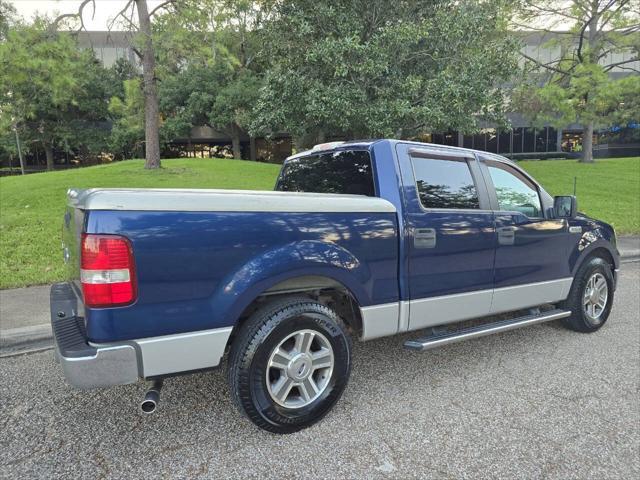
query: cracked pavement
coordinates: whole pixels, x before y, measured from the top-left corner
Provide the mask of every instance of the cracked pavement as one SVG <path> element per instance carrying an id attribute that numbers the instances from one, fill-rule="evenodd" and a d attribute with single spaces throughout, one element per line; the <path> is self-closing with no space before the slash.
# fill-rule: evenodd
<path id="1" fill-rule="evenodd" d="M 0 359 L 0 478 L 128 478 L 145 477 L 262 478 L 545 478 L 605 479 L 636 478 L 640 477 L 640 312 L 640 263 L 624 264 L 612 316 L 599 332 L 587 336 L 563 329 L 559 323 L 545 324 L 457 344 L 424 353 L 404 351 L 402 342 L 416 333 L 356 344 L 351 381 L 341 401 L 319 425 L 289 436 L 276 436 L 259 430 L 241 416 L 231 405 L 224 369 L 166 380 L 157 414 L 143 417 L 137 410 L 145 390 L 143 383 L 98 391 L 79 391 L 67 386 L 51 351 Z"/>

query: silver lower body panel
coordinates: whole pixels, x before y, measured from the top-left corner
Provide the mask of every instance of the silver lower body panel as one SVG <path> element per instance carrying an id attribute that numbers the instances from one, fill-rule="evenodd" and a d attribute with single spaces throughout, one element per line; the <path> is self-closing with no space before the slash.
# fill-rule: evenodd
<path id="1" fill-rule="evenodd" d="M 362 341 L 395 334 L 400 332 L 409 331 L 449 324 L 480 317 L 524 309 L 550 303 L 559 302 L 567 298 L 573 281 L 572 277 L 500 288 L 483 290 L 434 297 L 422 298 L 360 308 L 363 326 Z"/>
<path id="2" fill-rule="evenodd" d="M 233 327 L 226 327 L 206 330 L 110 343 L 95 344 L 88 341 L 84 320 L 78 313 L 78 300 L 70 284 L 61 283 L 52 286 L 50 296 L 51 321 L 54 337 L 56 357 L 69 383 L 79 388 L 86 389 L 133 383 L 140 379 L 214 367 L 219 364 L 223 356 Z"/>

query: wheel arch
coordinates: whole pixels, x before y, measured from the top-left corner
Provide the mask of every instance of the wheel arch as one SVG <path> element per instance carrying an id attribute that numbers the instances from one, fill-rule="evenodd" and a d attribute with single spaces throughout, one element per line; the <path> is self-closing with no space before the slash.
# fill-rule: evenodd
<path id="1" fill-rule="evenodd" d="M 582 265 L 583 265 L 591 259 L 596 257 L 601 258 L 611 266 L 612 272 L 618 267 L 618 261 L 616 261 L 616 257 L 606 245 L 601 243 L 585 251 L 579 256 L 573 267 L 572 272 L 574 276 L 575 276 Z"/>
<path id="2" fill-rule="evenodd" d="M 574 286 L 579 279 L 576 276 L 583 265 L 594 258 L 600 258 L 610 265 L 612 275 L 614 279 L 614 290 L 617 282 L 616 270 L 620 264 L 616 260 L 617 257 L 611 252 L 608 244 L 601 243 L 597 245 L 595 245 L 582 254 L 575 263 L 572 270 L 572 274 L 573 278 L 569 292 L 573 290 Z"/>
<path id="3" fill-rule="evenodd" d="M 620 260 L 619 253 L 611 239 L 607 236 L 607 232 L 600 228 L 591 230 L 584 233 L 581 238 L 577 241 L 569 255 L 569 264 L 573 277 L 577 273 L 578 269 L 589 259 L 597 256 L 604 259 L 611 266 L 612 270 L 619 268 Z"/>
<path id="4" fill-rule="evenodd" d="M 281 279 L 270 282 L 251 298 L 243 302 L 242 308 L 235 321 L 232 333 L 228 341 L 228 345 L 232 344 L 238 332 L 243 326 L 253 313 L 264 307 L 269 303 L 282 301 L 289 297 L 293 299 L 303 296 L 332 308 L 345 323 L 352 337 L 360 337 L 363 327 L 361 304 L 355 292 L 339 278 L 328 273 L 316 274 L 298 272 Z"/>

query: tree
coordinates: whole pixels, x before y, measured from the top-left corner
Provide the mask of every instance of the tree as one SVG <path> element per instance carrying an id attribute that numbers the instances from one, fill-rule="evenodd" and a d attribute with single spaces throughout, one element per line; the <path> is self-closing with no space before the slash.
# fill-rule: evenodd
<path id="1" fill-rule="evenodd" d="M 141 153 L 145 137 L 144 106 L 144 100 L 140 78 L 123 79 L 123 93 L 122 97 L 116 95 L 111 97 L 109 105 L 109 111 L 114 121 L 110 138 L 110 148 L 116 157 L 123 159 L 131 158 Z"/>
<path id="2" fill-rule="evenodd" d="M 285 130 L 297 137 L 299 146 L 323 140 L 327 134 L 356 138 L 383 136 L 412 137 L 424 132 L 448 130 L 473 131 L 481 120 L 502 122 L 505 99 L 500 87 L 516 68 L 516 45 L 507 32 L 506 14 L 509 2 L 424 0 L 418 1 L 354 0 L 328 1 L 306 0 L 285 0 L 276 3 L 274 15 L 267 23 L 261 40 L 267 47 L 272 64 L 267 73 L 252 125 L 252 131 L 269 134 Z"/>
<path id="3" fill-rule="evenodd" d="M 547 0 L 522 0 L 519 14 L 514 21 L 515 27 L 552 36 L 547 45 L 556 47 L 557 56 L 549 60 L 540 60 L 523 52 L 528 76 L 534 80 L 526 82 L 516 92 L 515 101 L 536 123 L 548 122 L 560 127 L 576 122 L 583 126 L 582 154 L 581 162 L 593 162 L 592 145 L 594 129 L 622 121 L 638 120 L 637 99 L 640 95 L 640 78 L 635 75 L 626 78 L 614 77 L 610 74 L 615 71 L 638 73 L 638 66 L 640 47 L 640 3 L 636 0 L 573 0 L 566 2 Z"/>
<path id="4" fill-rule="evenodd" d="M 7 158 L 11 161 L 14 155 L 18 155 L 22 174 L 24 175 L 24 163 L 21 149 L 19 149 L 19 135 L 14 120 L 4 113 L 0 107 L 0 162 Z M 17 24 L 17 13 L 13 5 L 2 0 L 0 0 L 0 42 L 6 42 L 9 30 Z"/>
<path id="5" fill-rule="evenodd" d="M 11 4 L 3 0 L 0 0 L 0 41 L 5 41 L 7 34 L 9 30 L 13 25 L 17 23 L 17 13 L 15 7 Z"/>
<path id="6" fill-rule="evenodd" d="M 157 20 L 154 31 L 161 75 L 161 111 L 165 120 L 161 132 L 168 138 L 188 135 L 192 126 L 205 125 L 231 136 L 234 158 L 241 158 L 241 137 L 248 129 L 252 111 L 261 83 L 259 73 L 264 66 L 259 57 L 259 46 L 256 33 L 268 9 L 257 2 L 249 0 L 189 0 L 172 5 L 169 14 L 160 16 Z M 251 148 L 251 158 L 255 160 L 255 149 Z"/>
<path id="7" fill-rule="evenodd" d="M 127 0 L 123 8 L 116 14 L 111 23 L 111 28 L 117 20 L 121 20 L 133 30 L 138 33 L 137 40 L 138 44 L 134 51 L 141 61 L 143 73 L 142 89 L 144 94 L 145 117 L 145 169 L 151 169 L 160 168 L 160 144 L 159 129 L 160 123 L 155 65 L 156 61 L 152 35 L 151 17 L 158 11 L 172 4 L 175 0 L 165 0 L 150 12 L 146 0 Z M 66 14 L 58 17 L 56 23 L 66 19 L 74 19 L 80 22 L 80 29 L 84 28 L 83 12 L 86 6 L 92 3 L 95 15 L 95 0 L 82 0 L 77 13 L 73 14 Z M 134 23 L 131 18 L 136 9 L 138 22 Z"/>
<path id="8" fill-rule="evenodd" d="M 232 148 L 235 159 L 241 159 L 240 137 L 242 132 L 248 130 L 252 117 L 253 107 L 259 95 L 260 79 L 250 70 L 243 69 L 233 74 L 223 87 L 219 89 L 212 105 L 208 118 L 212 126 L 225 132 L 232 138 Z M 250 159 L 255 161 L 255 151 L 250 152 Z"/>
<path id="9" fill-rule="evenodd" d="M 106 120 L 107 95 L 102 78 L 103 69 L 93 56 L 92 52 L 78 49 L 70 34 L 54 32 L 45 19 L 36 19 L 33 25 L 27 26 L 19 25 L 9 29 L 6 34 L 6 40 L 0 44 L 0 125 L 3 129 L 14 128 L 26 143 L 37 141 L 42 145 L 46 155 L 47 170 L 53 169 L 53 153 L 55 147 L 95 152 L 100 149 L 100 142 L 105 136 L 98 126 L 99 122 Z"/>

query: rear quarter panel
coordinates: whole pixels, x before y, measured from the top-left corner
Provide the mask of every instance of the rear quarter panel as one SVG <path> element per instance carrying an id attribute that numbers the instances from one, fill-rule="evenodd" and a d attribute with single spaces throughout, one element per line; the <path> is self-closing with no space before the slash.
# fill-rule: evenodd
<path id="1" fill-rule="evenodd" d="M 124 235 L 132 241 L 139 292 L 136 303 L 128 307 L 104 309 L 86 309 L 88 337 L 94 342 L 106 342 L 232 326 L 249 303 L 263 291 L 281 281 L 305 275 L 322 275 L 339 281 L 348 288 L 362 306 L 398 301 L 398 227 L 395 213 L 310 213 L 102 211 L 89 211 L 86 225 L 86 233 L 107 233 Z"/>

